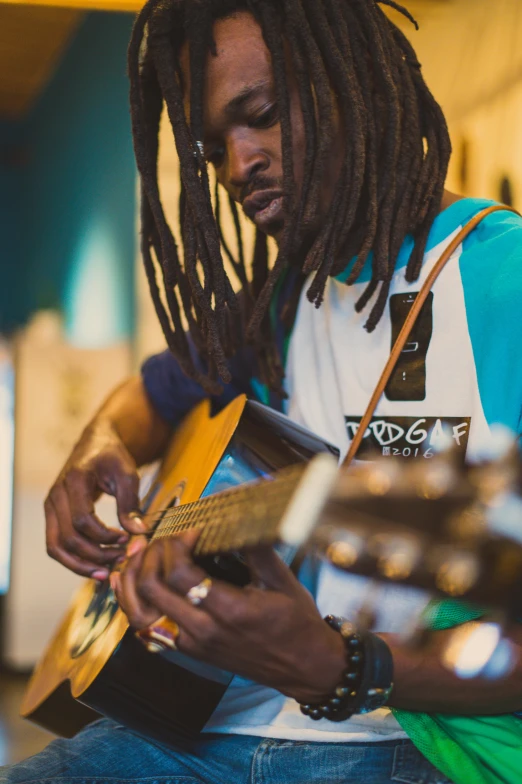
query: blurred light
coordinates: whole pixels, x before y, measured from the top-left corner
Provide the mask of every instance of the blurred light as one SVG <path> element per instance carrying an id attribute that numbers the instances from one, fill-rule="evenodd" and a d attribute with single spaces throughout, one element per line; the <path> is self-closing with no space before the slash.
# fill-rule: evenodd
<path id="1" fill-rule="evenodd" d="M 126 319 L 126 305 L 123 301 L 126 289 L 122 278 L 120 254 L 110 227 L 104 220 L 100 219 L 89 225 L 79 243 L 65 301 L 65 333 L 68 341 L 82 348 L 101 348 L 127 338 Z"/>
<path id="2" fill-rule="evenodd" d="M 457 676 L 463 679 L 474 678 L 481 674 L 488 664 L 501 640 L 502 633 L 499 624 L 484 622 L 468 624 L 457 630 L 453 634 L 450 642 L 444 654 L 443 659 L 445 666 L 454 671 Z"/>
<path id="3" fill-rule="evenodd" d="M 0 593 L 6 593 L 9 583 L 12 518 L 13 485 L 14 471 L 14 373 L 11 355 L 6 345 L 0 343 Z"/>

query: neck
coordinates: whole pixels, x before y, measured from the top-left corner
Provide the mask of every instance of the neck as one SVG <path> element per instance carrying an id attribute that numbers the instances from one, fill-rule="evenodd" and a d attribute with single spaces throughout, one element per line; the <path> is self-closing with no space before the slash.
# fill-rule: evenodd
<path id="1" fill-rule="evenodd" d="M 444 190 L 443 196 L 441 201 L 440 208 L 439 212 L 442 212 L 454 203 L 463 199 L 464 197 L 460 195 L 453 193 L 447 190 Z"/>

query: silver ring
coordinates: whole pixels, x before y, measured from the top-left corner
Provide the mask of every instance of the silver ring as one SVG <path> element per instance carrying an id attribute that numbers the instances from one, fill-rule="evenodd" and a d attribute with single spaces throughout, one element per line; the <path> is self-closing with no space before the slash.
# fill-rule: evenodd
<path id="1" fill-rule="evenodd" d="M 185 598 L 194 606 L 199 606 L 207 597 L 212 587 L 212 582 L 210 578 L 205 578 L 197 585 L 192 587 L 187 593 Z"/>

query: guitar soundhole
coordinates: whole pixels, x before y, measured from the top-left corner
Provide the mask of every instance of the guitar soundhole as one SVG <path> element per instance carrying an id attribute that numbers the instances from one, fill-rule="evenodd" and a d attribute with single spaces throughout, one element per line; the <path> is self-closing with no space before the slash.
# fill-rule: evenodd
<path id="1" fill-rule="evenodd" d="M 118 609 L 117 601 L 108 581 L 97 584 L 92 596 L 91 600 L 82 617 L 77 619 L 72 630 L 76 641 L 71 647 L 70 658 L 77 658 L 85 653 L 100 636 L 105 632 L 115 615 Z"/>

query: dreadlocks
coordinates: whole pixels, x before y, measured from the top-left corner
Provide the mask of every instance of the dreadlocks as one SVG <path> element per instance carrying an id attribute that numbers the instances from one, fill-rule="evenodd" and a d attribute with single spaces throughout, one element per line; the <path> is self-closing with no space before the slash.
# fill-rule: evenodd
<path id="1" fill-rule="evenodd" d="M 408 12 L 392 0 L 149 0 L 137 18 L 129 49 L 131 112 L 136 157 L 141 179 L 142 254 L 153 299 L 168 345 L 186 373 L 211 393 L 219 389 L 218 379 L 229 381 L 226 359 L 238 348 L 243 317 L 223 263 L 222 252 L 227 256 L 245 292 L 246 339 L 255 349 L 263 381 L 280 391 L 283 372 L 270 332 L 267 310 L 275 285 L 299 248 L 304 228 L 316 212 L 327 154 L 332 144 L 336 111 L 348 136 L 329 212 L 299 263 L 304 274 L 316 273 L 306 296 L 319 307 L 328 277 L 340 274 L 350 259 L 356 259 L 346 283 L 354 284 L 372 250 L 372 279 L 356 305 L 359 312 L 378 291 L 365 328 L 372 332 L 384 312 L 399 251 L 407 234 L 413 236 L 414 246 L 405 274 L 408 282 L 418 279 L 430 229 L 442 198 L 451 149 L 445 117 L 424 82 L 415 52 L 402 32 L 385 16 L 378 3 L 394 8 L 416 24 Z M 251 275 L 247 267 L 237 206 L 229 199 L 237 237 L 237 259 L 227 243 L 221 227 L 219 186 L 213 198 L 202 146 L 205 66 L 209 53 L 214 54 L 213 22 L 239 11 L 249 11 L 260 24 L 271 58 L 281 127 L 285 222 L 276 262 L 269 268 L 266 237 L 257 231 Z M 157 173 L 159 123 L 164 104 L 173 128 L 181 175 L 180 222 L 183 247 L 182 261 L 160 200 Z M 289 57 L 294 70 L 306 130 L 303 186 L 297 194 L 293 168 L 292 131 L 286 70 Z M 179 57 L 184 41 L 190 44 L 190 116 L 187 121 L 183 106 L 183 81 Z M 183 328 L 182 312 L 198 353 L 207 360 L 208 373 L 199 372 Z M 156 276 L 157 265 L 161 269 L 168 308 L 164 306 Z"/>

